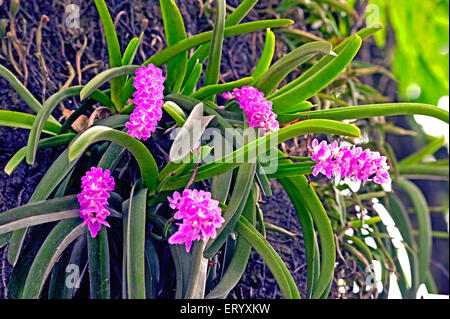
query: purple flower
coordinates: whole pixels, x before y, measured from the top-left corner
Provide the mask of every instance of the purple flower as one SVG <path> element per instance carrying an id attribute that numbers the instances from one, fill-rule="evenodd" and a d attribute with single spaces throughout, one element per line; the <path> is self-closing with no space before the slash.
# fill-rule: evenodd
<path id="1" fill-rule="evenodd" d="M 247 118 L 250 127 L 259 127 L 265 129 L 265 134 L 279 130 L 279 122 L 276 120 L 277 116 L 272 110 L 272 103 L 265 98 L 263 93 L 259 91 L 255 88 L 250 86 L 244 86 L 240 89 L 236 87 L 233 91 L 234 96 Z"/>
<path id="2" fill-rule="evenodd" d="M 107 207 L 108 203 L 107 201 L 110 196 L 108 192 L 114 190 L 115 185 L 114 178 L 110 174 L 109 170 L 104 171 L 100 168 L 91 167 L 91 171 L 87 171 L 85 176 L 81 178 L 82 183 L 81 185 L 82 189 L 81 193 L 77 196 L 80 207 L 80 217 L 83 218 L 83 225 L 87 225 L 92 237 L 95 238 L 101 227 L 103 225 L 110 227 L 106 220 L 106 219 L 110 214 Z"/>
<path id="3" fill-rule="evenodd" d="M 125 124 L 128 129 L 128 134 L 140 140 L 147 140 L 156 129 L 157 122 L 161 119 L 162 115 L 164 84 L 165 79 L 162 74 L 162 70 L 150 63 L 147 67 L 144 66 L 136 70 L 133 86 L 138 90 L 133 95 L 133 101 L 136 106 L 133 112 L 130 116 L 130 120 Z"/>
<path id="4" fill-rule="evenodd" d="M 313 175 L 316 176 L 320 173 L 325 175 L 329 178 L 333 177 L 352 178 L 356 181 L 361 181 L 364 183 L 368 181 L 373 181 L 378 184 L 383 184 L 388 185 L 392 183 L 388 172 L 389 168 L 386 156 L 380 156 L 380 152 L 373 152 L 368 149 L 363 150 L 359 147 L 339 146 L 336 141 L 330 144 L 324 141 L 319 144 L 316 138 L 312 143 L 312 147 L 308 147 L 312 153 L 312 160 L 318 163 L 314 166 Z"/>
<path id="5" fill-rule="evenodd" d="M 169 244 L 185 244 L 186 250 L 189 253 L 193 241 L 199 240 L 206 241 L 210 238 L 215 238 L 217 234 L 216 229 L 221 227 L 222 223 L 225 221 L 222 217 L 218 201 L 211 198 L 211 192 L 186 189 L 181 195 L 175 191 L 172 198 L 168 197 L 170 207 L 175 210 L 174 218 L 182 221 L 182 223 L 176 223 L 179 227 L 177 232 L 169 238 Z"/>

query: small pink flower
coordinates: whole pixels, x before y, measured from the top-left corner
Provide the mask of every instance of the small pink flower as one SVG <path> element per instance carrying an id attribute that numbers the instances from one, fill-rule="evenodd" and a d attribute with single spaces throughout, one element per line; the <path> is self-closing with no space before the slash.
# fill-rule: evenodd
<path id="1" fill-rule="evenodd" d="M 259 127 L 265 129 L 266 134 L 279 130 L 279 122 L 276 120 L 277 116 L 272 110 L 272 103 L 265 98 L 263 93 L 259 91 L 255 88 L 250 86 L 244 86 L 241 88 L 234 88 L 233 94 L 229 96 L 235 95 L 234 96 L 247 118 L 250 127 Z"/>
<path id="2" fill-rule="evenodd" d="M 135 74 L 136 74 L 133 85 L 136 89 L 136 91 L 133 95 L 133 101 L 136 106 L 133 112 L 130 116 L 130 120 L 125 124 L 128 129 L 128 134 L 140 140 L 147 140 L 156 129 L 157 122 L 161 119 L 162 115 L 164 84 L 165 79 L 162 74 L 162 70 L 150 63 L 147 67 L 144 66 L 136 70 Z"/>
<path id="3" fill-rule="evenodd" d="M 91 168 L 81 180 L 82 182 L 81 186 L 83 190 L 77 196 L 80 207 L 80 217 L 84 220 L 82 225 L 87 225 L 92 237 L 95 238 L 101 227 L 103 225 L 110 227 L 106 220 L 106 219 L 110 214 L 107 207 L 108 203 L 107 201 L 110 196 L 108 192 L 113 191 L 115 186 L 114 178 L 110 175 L 110 171 L 106 170 L 103 172 L 102 168 L 91 167 Z"/>
<path id="4" fill-rule="evenodd" d="M 181 194 L 175 191 L 172 198 L 168 197 L 170 207 L 175 210 L 174 218 L 182 221 L 182 223 L 177 223 L 178 231 L 168 239 L 170 244 L 184 244 L 188 253 L 190 251 L 193 241 L 199 240 L 206 241 L 217 236 L 216 229 L 221 227 L 224 220 L 221 215 L 221 211 L 218 201 L 211 198 L 211 192 L 186 189 Z"/>
<path id="5" fill-rule="evenodd" d="M 316 176 L 320 173 L 325 175 L 329 178 L 334 177 L 352 178 L 356 181 L 361 181 L 364 183 L 368 181 L 373 181 L 378 184 L 383 184 L 390 185 L 391 179 L 388 172 L 389 168 L 386 156 L 381 156 L 379 152 L 373 152 L 368 149 L 363 150 L 362 148 L 358 147 L 339 146 L 336 141 L 330 144 L 325 141 L 319 143 L 316 138 L 309 149 L 312 154 L 312 160 L 318 163 L 314 166 L 313 175 Z"/>
<path id="6" fill-rule="evenodd" d="M 230 92 L 226 92 L 222 94 L 222 98 L 226 100 L 229 100 L 233 99 L 233 94 Z"/>

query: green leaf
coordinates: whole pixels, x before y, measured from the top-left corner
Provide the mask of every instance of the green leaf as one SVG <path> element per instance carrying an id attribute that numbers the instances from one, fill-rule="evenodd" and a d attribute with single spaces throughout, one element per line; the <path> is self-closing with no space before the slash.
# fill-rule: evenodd
<path id="1" fill-rule="evenodd" d="M 39 250 L 32 264 L 26 280 L 22 296 L 25 299 L 38 299 L 47 278 L 51 271 L 53 266 L 63 252 L 73 241 L 86 232 L 86 227 L 81 224 L 81 220 L 78 218 L 60 221 L 50 233 Z"/>
<path id="2" fill-rule="evenodd" d="M 51 148 L 69 144 L 73 139 L 76 135 L 73 133 L 68 133 L 60 135 L 40 140 L 38 144 L 37 149 Z M 4 170 L 6 174 L 11 175 L 16 168 L 18 167 L 25 157 L 27 150 L 27 145 L 15 153 L 8 162 L 5 167 Z"/>
<path id="3" fill-rule="evenodd" d="M 89 129 L 79 136 L 69 147 L 68 159 L 70 163 L 77 158 L 91 145 L 99 141 L 107 140 L 120 145 L 128 149 L 136 159 L 139 165 L 141 171 L 141 175 L 144 183 L 149 190 L 150 194 L 153 194 L 157 186 L 158 170 L 156 163 L 152 155 L 143 143 L 123 132 L 102 126 L 94 126 Z"/>
<path id="4" fill-rule="evenodd" d="M 75 217 L 79 216 L 79 205 L 75 195 L 71 195 L 69 196 L 43 201 L 29 203 L 23 206 L 17 207 L 0 214 L 0 234 L 6 234 L 18 229 L 26 228 L 32 226 Z"/>
<path id="5" fill-rule="evenodd" d="M 301 112 L 302 116 L 306 116 L 311 119 L 322 119 L 345 120 L 366 118 L 382 116 L 405 115 L 411 115 L 415 114 L 420 115 L 424 115 L 436 118 L 448 124 L 449 122 L 449 113 L 435 106 L 425 104 L 409 103 L 390 103 L 386 104 L 375 104 L 355 106 L 350 106 L 346 107 L 315 111 Z M 277 119 L 280 121 L 280 125 L 298 119 L 298 115 L 280 114 Z"/>
<path id="6" fill-rule="evenodd" d="M 52 112 L 57 106 L 58 104 L 66 98 L 78 95 L 82 87 L 83 86 L 77 86 L 65 89 L 53 95 L 45 102 L 43 106 L 39 111 L 34 122 L 28 139 L 27 146 L 26 160 L 29 165 L 34 164 L 35 159 L 38 145 L 40 138 L 41 134 L 46 123 Z"/>
<path id="7" fill-rule="evenodd" d="M 298 176 L 303 175 L 312 174 L 313 169 L 311 168 L 317 163 L 315 162 L 301 162 L 297 163 L 287 164 L 282 164 L 278 165 L 278 168 L 276 172 L 272 174 L 267 174 L 268 178 L 283 178 L 293 176 Z"/>
<path id="8" fill-rule="evenodd" d="M 194 98 L 201 100 L 207 99 L 209 97 L 222 93 L 231 91 L 235 88 L 240 88 L 253 82 L 255 78 L 251 77 L 247 77 L 242 79 L 235 81 L 222 84 L 214 84 L 203 87 L 191 95 Z"/>
<path id="9" fill-rule="evenodd" d="M 409 181 L 402 178 L 399 178 L 397 182 L 399 187 L 408 195 L 413 205 L 417 220 L 419 229 L 418 251 L 419 283 L 425 283 L 430 263 L 432 247 L 432 230 L 429 209 L 426 201 L 421 191 L 416 185 Z"/>
<path id="10" fill-rule="evenodd" d="M 271 94 L 277 87 L 282 80 L 293 70 L 313 57 L 317 54 L 331 54 L 332 45 L 329 43 L 324 41 L 322 42 L 313 42 L 302 45 L 284 56 L 276 62 L 256 81 L 255 86 L 267 96 Z M 298 102 L 304 101 L 301 98 Z"/>
<path id="11" fill-rule="evenodd" d="M 4 110 L 0 110 L 0 126 L 14 127 L 15 128 L 31 129 L 34 121 L 35 121 L 36 116 L 20 112 L 10 111 Z M 45 133 L 52 135 L 58 135 L 61 125 L 47 120 L 44 124 L 42 131 Z"/>
<path id="12" fill-rule="evenodd" d="M 226 18 L 225 22 L 225 26 L 228 27 L 236 25 L 240 23 L 241 21 L 259 0 L 243 0 L 237 8 Z M 203 63 L 207 57 L 209 53 L 210 47 L 210 43 L 206 43 L 201 45 L 194 53 L 188 61 L 187 69 L 186 74 L 188 75 L 192 73 L 192 71 L 197 63 Z M 187 82 L 187 78 L 185 77 L 183 85 Z"/>
<path id="13" fill-rule="evenodd" d="M 209 293 L 206 297 L 206 299 L 223 299 L 227 297 L 230 292 L 238 283 L 245 271 L 251 251 L 251 246 L 242 236 L 238 236 L 235 248 L 231 259 L 226 270 L 218 284 Z M 247 202 L 242 213 L 242 215 L 253 224 L 255 223 L 255 218 L 257 199 L 257 193 L 254 185 L 252 191 L 248 197 Z"/>
<path id="14" fill-rule="evenodd" d="M 353 59 L 361 46 L 362 41 L 359 36 L 355 35 L 342 52 L 338 53 L 338 56 L 333 58 L 330 62 L 307 79 L 288 90 L 274 97 L 268 97 L 273 103 L 274 112 L 280 112 L 299 103 L 308 99 L 319 92 L 335 79 L 347 66 Z"/>
<path id="15" fill-rule="evenodd" d="M 65 150 L 54 162 L 44 175 L 30 198 L 29 203 L 41 201 L 47 199 L 65 177 L 72 169 L 76 163 L 76 161 L 69 163 L 67 158 L 68 154 L 68 150 Z M 24 229 L 15 230 L 10 240 L 10 244 L 8 250 L 8 262 L 13 266 L 15 266 L 25 238 L 27 230 L 25 227 Z"/>
<path id="16" fill-rule="evenodd" d="M 193 69 L 189 76 L 189 77 L 186 78 L 186 82 L 184 85 L 182 92 L 183 95 L 191 95 L 195 90 L 203 70 L 203 64 L 201 63 L 197 60 L 197 63 L 195 64 Z"/>
<path id="17" fill-rule="evenodd" d="M 251 76 L 257 81 L 258 81 L 261 76 L 268 70 L 272 61 L 275 49 L 275 35 L 270 29 L 266 29 L 266 35 L 265 42 L 262 54 Z"/>
<path id="18" fill-rule="evenodd" d="M 113 68 L 122 66 L 122 55 L 119 42 L 113 22 L 107 7 L 103 0 L 94 0 L 103 26 L 104 32 L 106 39 L 108 49 L 109 59 L 110 68 Z M 120 94 L 124 85 L 125 81 L 125 77 L 119 77 L 111 80 L 111 98 L 114 104 L 119 111 L 122 105 L 120 103 Z"/>
<path id="19" fill-rule="evenodd" d="M 321 255 L 320 275 L 313 289 L 312 298 L 318 298 L 322 296 L 333 277 L 336 257 L 334 236 L 330 221 L 324 208 L 313 188 L 310 186 L 306 177 L 302 176 L 290 180 L 297 185 L 302 202 L 308 209 L 314 221 L 320 239 Z"/>
<path id="20" fill-rule="evenodd" d="M 146 294 L 145 277 L 145 235 L 147 195 L 147 189 L 137 190 L 136 185 L 133 188 L 130 196 L 126 234 L 124 234 L 127 238 L 126 242 L 127 270 L 127 290 L 129 299 L 145 299 Z"/>
<path id="21" fill-rule="evenodd" d="M 283 294 L 284 298 L 291 299 L 301 299 L 294 280 L 280 257 L 273 248 L 251 224 L 242 216 L 241 216 L 237 224 L 236 229 L 239 235 L 243 236 L 246 241 L 259 253 L 273 274 Z"/>
<path id="22" fill-rule="evenodd" d="M 210 44 L 210 48 L 208 62 L 205 75 L 204 85 L 205 87 L 211 85 L 217 84 L 220 71 L 222 52 L 223 43 L 224 37 L 225 24 L 226 6 L 226 0 L 216 0 L 216 18 Z"/>
<path id="23" fill-rule="evenodd" d="M 187 36 L 183 20 L 179 10 L 174 0 L 159 0 L 160 3 L 167 44 L 167 48 L 178 42 L 187 38 Z M 176 56 L 168 62 L 168 67 L 166 83 L 169 88 L 171 88 L 173 93 L 179 93 L 186 70 L 188 54 L 187 51 Z"/>
<path id="24" fill-rule="evenodd" d="M 143 31 L 139 37 L 137 37 L 133 38 L 129 43 L 124 53 L 122 58 L 121 63 L 122 66 L 127 65 L 129 65 L 133 63 L 135 57 L 138 50 L 144 34 Z"/>
<path id="25" fill-rule="evenodd" d="M 110 257 L 107 229 L 103 226 L 96 238 L 93 238 L 89 232 L 86 233 L 88 246 L 89 281 L 90 283 L 90 299 L 111 299 L 110 282 L 111 282 L 110 273 Z"/>
<path id="26" fill-rule="evenodd" d="M 0 76 L 7 80 L 8 82 L 13 88 L 20 96 L 31 109 L 37 114 L 42 107 L 42 106 L 36 99 L 18 79 L 14 76 L 15 75 L 2 65 L 0 63 Z M 59 124 L 57 120 L 51 117 L 50 121 L 54 123 Z"/>
<path id="27" fill-rule="evenodd" d="M 303 201 L 301 194 L 302 190 L 299 184 L 295 180 L 295 178 L 288 178 L 278 179 L 283 186 L 296 210 L 298 219 L 299 220 L 302 231 L 305 249 L 307 268 L 308 299 L 312 297 L 313 289 L 319 274 L 318 274 L 320 267 L 320 261 L 318 257 L 316 264 L 316 258 L 320 252 L 316 249 L 317 241 L 312 218 L 311 215 Z"/>
<path id="28" fill-rule="evenodd" d="M 186 115 L 183 111 L 178 105 L 173 102 L 169 101 L 168 101 L 163 104 L 163 108 L 175 121 L 179 127 L 182 127 L 186 121 Z"/>
<path id="29" fill-rule="evenodd" d="M 229 202 L 228 208 L 224 211 L 222 216 L 225 220 L 221 227 L 217 231 L 217 238 L 209 241 L 204 252 L 204 257 L 208 259 L 215 255 L 225 242 L 229 235 L 233 232 L 241 214 L 246 204 L 253 182 L 256 166 L 254 163 L 247 163 L 242 165 L 239 169 L 234 186 L 232 195 Z"/>
<path id="30" fill-rule="evenodd" d="M 139 66 L 133 65 L 126 65 L 122 66 L 119 66 L 111 68 L 98 74 L 92 79 L 81 89 L 80 93 L 80 97 L 81 101 L 85 100 L 88 97 L 104 84 L 117 78 L 122 76 L 129 75 L 134 75 Z"/>
<path id="31" fill-rule="evenodd" d="M 449 174 L 449 166 L 437 166 L 427 165 L 421 164 L 423 165 L 400 165 L 399 173 L 402 175 L 419 179 L 423 178 L 426 179 L 430 177 L 441 177 L 448 180 Z"/>
<path id="32" fill-rule="evenodd" d="M 301 112 L 309 110 L 314 107 L 309 101 L 304 101 L 292 107 L 282 111 L 280 114 L 286 114 L 293 115 L 292 113 L 298 113 L 294 115 L 299 118 L 303 117 L 302 116 L 302 114 L 296 112 Z"/>
<path id="33" fill-rule="evenodd" d="M 432 155 L 437 151 L 444 145 L 445 141 L 445 137 L 441 137 L 441 138 L 434 139 L 432 142 L 420 150 L 409 156 L 400 161 L 399 164 L 402 166 L 417 164 L 421 162 L 426 156 L 431 155 Z"/>

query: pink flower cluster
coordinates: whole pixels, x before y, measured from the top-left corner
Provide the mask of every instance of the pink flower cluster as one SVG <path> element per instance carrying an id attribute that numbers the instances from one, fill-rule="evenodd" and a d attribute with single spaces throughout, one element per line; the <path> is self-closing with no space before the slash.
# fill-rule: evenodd
<path id="1" fill-rule="evenodd" d="M 133 112 L 130 116 L 130 120 L 125 124 L 128 129 L 128 134 L 140 140 L 147 140 L 156 129 L 157 122 L 161 119 L 162 115 L 164 84 L 165 79 L 162 74 L 162 70 L 150 63 L 147 67 L 144 66 L 136 70 L 133 86 L 138 90 L 133 95 L 133 101 L 136 106 Z"/>
<path id="2" fill-rule="evenodd" d="M 184 221 L 181 223 L 176 223 L 179 227 L 177 232 L 169 238 L 169 244 L 185 244 L 186 251 L 189 252 L 193 242 L 199 239 L 206 241 L 210 238 L 215 238 L 217 234 L 216 229 L 221 227 L 224 220 L 221 215 L 221 210 L 218 205 L 220 203 L 216 200 L 212 200 L 210 192 L 186 189 L 182 194 L 174 191 L 173 198 L 168 197 L 171 208 L 176 210 L 173 218 Z"/>
<path id="3" fill-rule="evenodd" d="M 109 170 L 104 171 L 100 168 L 91 167 L 91 171 L 86 172 L 86 175 L 81 179 L 82 183 L 81 185 L 82 189 L 81 193 L 77 195 L 80 206 L 80 217 L 83 218 L 83 225 L 87 225 L 92 237 L 95 238 L 102 225 L 109 227 L 111 226 L 106 221 L 106 219 L 110 214 L 108 210 L 108 203 L 107 201 L 110 196 L 108 192 L 114 190 L 115 184 L 114 179 L 110 174 Z"/>
<path id="4" fill-rule="evenodd" d="M 316 138 L 312 143 L 312 147 L 308 147 L 312 153 L 312 160 L 318 162 L 314 167 L 313 175 L 317 176 L 320 172 L 329 178 L 333 177 L 352 178 L 356 181 L 361 181 L 364 183 L 372 180 L 376 183 L 389 185 L 391 181 L 388 171 L 389 167 L 385 156 L 380 156 L 380 152 L 373 152 L 368 149 L 363 150 L 361 147 L 338 146 L 336 141 L 330 144 L 325 141 L 319 143 Z"/>
<path id="5" fill-rule="evenodd" d="M 255 88 L 250 86 L 244 86 L 241 89 L 237 88 L 233 89 L 233 94 L 247 118 L 250 127 L 259 127 L 265 129 L 265 134 L 279 130 L 279 122 L 276 120 L 277 116 L 272 110 L 272 103 L 265 98 L 263 93 L 259 91 Z M 222 95 L 225 99 L 231 99 L 232 96 L 230 92 L 227 92 Z"/>

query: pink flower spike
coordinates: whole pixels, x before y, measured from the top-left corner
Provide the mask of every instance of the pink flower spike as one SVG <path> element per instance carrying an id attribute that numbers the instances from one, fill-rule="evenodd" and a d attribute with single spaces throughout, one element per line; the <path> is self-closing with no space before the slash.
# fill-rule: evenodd
<path id="1" fill-rule="evenodd" d="M 265 98 L 263 93 L 259 91 L 255 88 L 250 86 L 244 86 L 241 88 L 235 88 L 233 91 L 234 96 L 247 118 L 250 127 L 259 127 L 265 130 L 265 134 L 279 130 L 279 122 L 276 120 L 277 116 L 272 110 L 272 103 Z"/>
<path id="2" fill-rule="evenodd" d="M 221 215 L 221 211 L 218 201 L 211 198 L 211 192 L 186 189 L 181 195 L 175 191 L 172 198 L 168 197 L 168 200 L 172 209 L 176 210 L 174 215 L 175 219 L 182 220 L 182 223 L 176 223 L 179 227 L 176 233 L 169 238 L 169 244 L 184 244 L 187 252 L 189 252 L 193 241 L 199 240 L 206 241 L 217 236 L 216 229 L 221 227 L 224 221 Z"/>
<path id="3" fill-rule="evenodd" d="M 162 115 L 164 84 L 165 79 L 162 74 L 162 70 L 150 63 L 148 66 L 144 66 L 136 70 L 133 86 L 137 89 L 133 96 L 133 101 L 136 106 L 133 112 L 130 116 L 130 120 L 126 124 L 129 135 L 140 140 L 147 140 L 156 129 L 157 122 L 161 119 Z"/>
<path id="4" fill-rule="evenodd" d="M 106 219 L 110 214 L 107 207 L 108 203 L 107 201 L 110 196 L 108 192 L 113 191 L 115 186 L 114 178 L 110 174 L 109 170 L 102 171 L 104 170 L 101 168 L 91 167 L 91 170 L 86 172 L 85 176 L 81 178 L 82 184 L 81 183 L 82 191 L 77 196 L 80 207 L 80 216 L 83 220 L 83 225 L 87 225 L 92 237 L 95 238 L 103 225 L 110 228 L 110 226 L 106 221 Z"/>
<path id="5" fill-rule="evenodd" d="M 373 181 L 378 184 L 387 185 L 391 185 L 391 179 L 389 173 L 389 168 L 386 156 L 381 156 L 379 152 L 373 152 L 368 149 L 363 150 L 362 148 L 358 147 L 339 146 L 336 141 L 330 144 L 324 141 L 319 144 L 316 138 L 309 149 L 312 155 L 311 157 L 313 161 L 317 161 L 317 164 L 314 166 L 313 175 L 316 176 L 320 173 L 325 175 L 329 178 L 333 177 L 344 178 L 351 178 L 357 182 L 361 181 L 364 183 L 368 181 Z"/>

